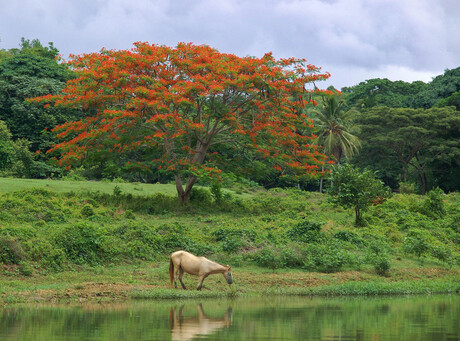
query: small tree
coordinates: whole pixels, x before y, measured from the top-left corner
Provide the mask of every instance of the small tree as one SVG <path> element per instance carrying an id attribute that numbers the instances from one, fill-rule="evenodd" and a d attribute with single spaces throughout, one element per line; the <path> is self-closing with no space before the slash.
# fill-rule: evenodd
<path id="1" fill-rule="evenodd" d="M 348 164 L 344 164 L 334 168 L 331 174 L 332 187 L 330 188 L 329 193 L 332 197 L 332 201 L 345 208 L 354 208 L 355 212 L 355 224 L 358 226 L 363 224 L 362 212 L 366 211 L 376 197 L 385 197 L 388 193 L 382 181 L 375 178 L 375 173 L 368 169 L 363 170 L 354 167 Z"/>

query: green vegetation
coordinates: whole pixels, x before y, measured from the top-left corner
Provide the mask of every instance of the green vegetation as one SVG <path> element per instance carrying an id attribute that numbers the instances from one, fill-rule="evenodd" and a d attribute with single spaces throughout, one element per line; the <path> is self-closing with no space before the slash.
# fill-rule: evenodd
<path id="1" fill-rule="evenodd" d="M 225 297 L 266 292 L 311 295 L 328 294 L 458 292 L 460 256 L 460 176 L 459 113 L 460 69 L 447 70 L 428 84 L 374 79 L 344 89 L 341 98 L 336 90 L 302 95 L 298 103 L 296 91 L 282 93 L 284 101 L 295 106 L 295 115 L 284 106 L 278 108 L 296 123 L 288 124 L 283 131 L 278 119 L 267 125 L 253 118 L 274 110 L 257 101 L 244 110 L 246 97 L 218 96 L 205 92 L 199 96 L 193 91 L 189 92 L 195 106 L 188 99 L 170 103 L 178 114 L 190 115 L 190 119 L 183 128 L 169 121 L 171 107 L 168 103 L 138 119 L 143 130 L 141 139 L 137 128 L 126 134 L 116 130 L 133 124 L 132 120 L 120 120 L 111 110 L 120 105 L 122 115 L 132 116 L 131 105 L 125 111 L 125 94 L 108 86 L 103 95 L 123 96 L 111 104 L 96 91 L 84 92 L 75 107 L 45 105 L 26 99 L 39 96 L 45 101 L 58 98 L 65 87 L 78 90 L 69 83 L 77 75 L 57 59 L 58 51 L 51 42 L 46 48 L 37 40 L 22 39 L 19 49 L 0 50 L 0 261 L 0 301 L 25 301 L 39 297 L 46 299 L 141 297 Z M 201 294 L 168 290 L 167 262 L 169 254 L 178 249 L 184 249 L 232 266 L 235 270 L 235 289 L 205 291 Z M 55 145 L 57 137 L 52 129 L 61 124 L 64 147 L 88 139 L 83 146 L 65 156 L 76 167 L 69 170 L 56 162 L 61 158 Z M 86 128 L 73 121 L 93 122 L 102 107 L 107 108 L 98 133 L 89 133 L 72 140 Z M 209 131 L 204 124 L 195 122 L 204 112 L 210 115 L 207 124 L 220 138 L 203 138 Z M 135 107 L 146 93 L 142 86 L 135 98 L 129 85 L 126 93 Z M 205 281 L 211 289 L 225 285 L 215 277 Z M 235 110 L 249 117 L 235 119 L 225 116 Z M 275 95 L 272 86 L 254 93 Z M 86 142 L 97 149 L 89 159 Z M 125 80 L 114 76 L 114 83 L 125 87 Z M 100 290 L 87 291 L 96 283 L 100 282 Z M 179 175 L 190 180 L 182 187 Z M 250 81 L 246 87 L 249 94 L 254 90 Z M 87 94 L 95 95 L 95 102 L 88 101 Z M 231 138 L 235 132 L 244 133 L 237 139 Z M 169 140 L 163 144 L 166 126 Z M 305 104 L 317 102 L 316 110 Z M 225 109 L 217 98 L 227 101 Z M 127 73 L 121 64 L 120 76 Z M 108 75 L 114 75 L 109 62 Z M 244 131 L 233 124 L 244 124 Z M 301 172 L 295 175 L 291 166 Z M 342 167 L 330 166 L 334 161 Z M 151 145 L 153 137 L 159 144 Z"/>
<path id="2" fill-rule="evenodd" d="M 369 293 L 412 292 L 451 292 L 458 289 L 460 232 L 458 224 L 460 212 L 460 198 L 457 194 L 443 195 L 438 190 L 425 197 L 412 194 L 400 194 L 368 209 L 365 216 L 366 226 L 354 227 L 353 213 L 330 204 L 327 195 L 291 189 L 259 190 L 243 197 L 221 189 L 201 187 L 196 188 L 190 204 L 184 207 L 178 204 L 174 195 L 160 193 L 167 185 L 151 185 L 137 184 L 137 194 L 124 192 L 125 184 L 81 182 L 74 182 L 80 191 L 60 192 L 42 188 L 33 188 L 3 192 L 0 196 L 0 290 L 3 300 L 26 300 L 58 282 L 51 295 L 65 300 L 65 292 L 73 289 L 72 298 L 81 295 L 75 287 L 79 283 L 83 288 L 89 283 L 120 283 L 125 285 L 114 297 L 228 297 L 261 292 L 265 290 L 288 294 L 355 294 L 369 289 Z M 169 289 L 168 255 L 178 249 L 184 249 L 233 266 L 235 274 L 235 285 L 229 289 L 220 276 L 211 276 L 205 284 L 213 289 L 202 294 L 182 293 Z M 196 279 L 186 275 L 186 282 L 194 286 Z M 105 188 L 105 191 L 84 191 L 83 188 Z M 12 183 L 10 179 L 1 179 L 0 183 Z M 332 286 L 338 280 L 345 284 Z M 350 280 L 362 284 L 346 284 Z M 309 282 L 305 282 L 305 276 L 311 277 Z M 53 181 L 44 181 L 44 187 Z"/>

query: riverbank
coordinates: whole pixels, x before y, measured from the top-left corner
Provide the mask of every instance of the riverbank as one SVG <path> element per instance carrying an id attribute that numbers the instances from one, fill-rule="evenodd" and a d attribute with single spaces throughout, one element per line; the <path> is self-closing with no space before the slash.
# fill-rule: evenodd
<path id="1" fill-rule="evenodd" d="M 0 277 L 0 304 L 21 303 L 73 303 L 96 302 L 113 302 L 134 299 L 175 299 L 235 297 L 276 295 L 325 296 L 412 294 L 460 293 L 460 273 L 458 269 L 438 267 L 428 263 L 421 267 L 412 267 L 406 262 L 395 265 L 387 277 L 378 276 L 371 268 L 358 271 L 346 271 L 328 274 L 298 270 L 284 270 L 268 271 L 262 268 L 249 266 L 234 268 L 234 284 L 228 287 L 221 275 L 214 275 L 206 278 L 202 292 L 196 291 L 197 277 L 185 275 L 184 281 L 189 290 L 170 289 L 167 264 L 149 263 L 129 264 L 110 267 L 85 267 L 48 275 L 35 274 L 28 277 L 19 275 L 17 269 L 11 266 L 7 269 L 4 265 Z"/>

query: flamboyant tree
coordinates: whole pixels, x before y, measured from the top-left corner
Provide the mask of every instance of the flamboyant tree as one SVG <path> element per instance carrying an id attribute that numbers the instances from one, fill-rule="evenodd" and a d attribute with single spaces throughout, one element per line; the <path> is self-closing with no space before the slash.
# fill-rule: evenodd
<path id="1" fill-rule="evenodd" d="M 52 148 L 61 152 L 60 164 L 68 166 L 82 159 L 94 162 L 109 157 L 123 159 L 125 168 L 149 171 L 159 169 L 173 173 L 180 202 L 188 202 L 191 189 L 199 176 L 219 173 L 217 158 L 210 151 L 215 144 L 229 143 L 252 148 L 275 161 L 275 168 L 283 175 L 315 175 L 327 159 L 311 142 L 314 137 L 309 129 L 313 125 L 302 109 L 312 101 L 307 85 L 317 80 L 328 79 L 329 73 L 320 73 L 319 68 L 294 58 L 277 60 L 269 53 L 260 58 L 243 57 L 222 53 L 208 46 L 181 43 L 175 48 L 135 42 L 133 49 L 117 51 L 104 49 L 100 52 L 71 57 L 69 64 L 79 77 L 69 81 L 62 94 L 43 96 L 32 100 L 58 106 L 66 106 L 86 110 L 88 116 L 84 119 L 57 126 L 54 130 L 63 141 Z"/>

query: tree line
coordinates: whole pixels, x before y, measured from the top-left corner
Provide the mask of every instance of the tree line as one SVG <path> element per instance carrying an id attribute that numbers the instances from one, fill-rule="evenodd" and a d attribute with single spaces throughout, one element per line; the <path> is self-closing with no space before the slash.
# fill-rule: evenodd
<path id="1" fill-rule="evenodd" d="M 457 191 L 460 187 L 459 165 L 460 147 L 460 68 L 448 70 L 428 83 L 372 79 L 351 87 L 343 88 L 341 93 L 333 88 L 321 91 L 316 89 L 316 81 L 329 78 L 315 67 L 302 60 L 291 59 L 277 60 L 268 54 L 261 58 L 248 57 L 244 58 L 222 53 L 209 47 L 181 44 L 174 48 L 138 43 L 132 51 L 106 51 L 73 57 L 69 63 L 61 61 L 56 47 L 51 43 L 44 47 L 39 41 L 22 39 L 18 49 L 0 50 L 0 172 L 4 175 L 35 178 L 60 177 L 67 174 L 69 167 L 82 176 L 94 179 L 122 177 L 129 181 L 154 182 L 176 181 L 178 192 L 185 202 L 195 181 L 251 181 L 267 187 L 300 187 L 307 190 L 316 190 L 331 183 L 325 180 L 332 163 L 346 163 L 371 170 L 387 185 L 396 190 L 411 190 L 423 193 L 435 187 L 448 191 Z"/>

